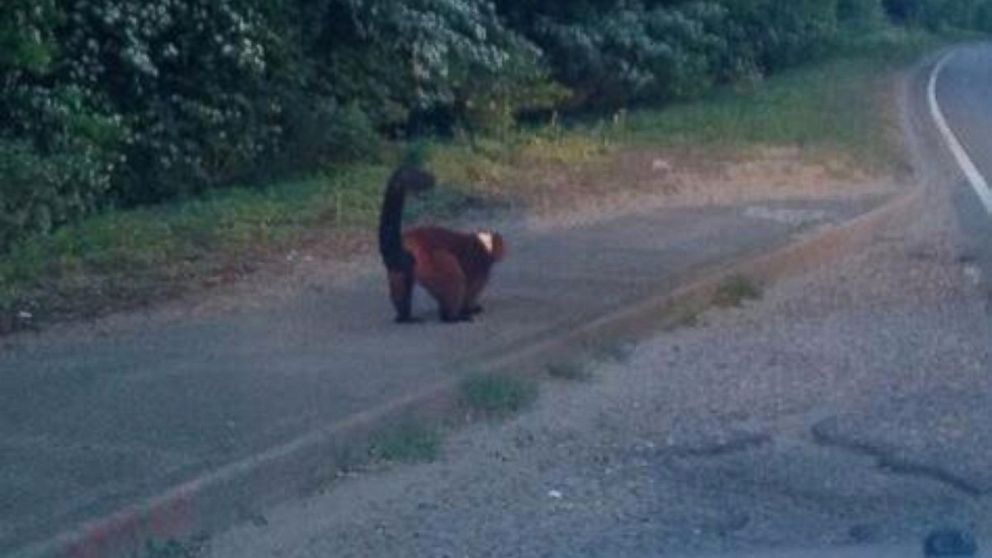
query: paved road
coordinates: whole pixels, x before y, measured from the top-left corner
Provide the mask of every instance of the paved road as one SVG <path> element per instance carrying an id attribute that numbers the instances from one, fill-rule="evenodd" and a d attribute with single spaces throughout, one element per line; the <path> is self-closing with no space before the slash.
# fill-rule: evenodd
<path id="1" fill-rule="evenodd" d="M 279 445 L 428 384 L 472 371 L 456 363 L 517 348 L 549 332 L 561 331 L 642 297 L 697 267 L 785 242 L 810 227 L 846 219 L 880 202 L 872 199 L 657 211 L 560 233 L 510 231 L 511 257 L 497 272 L 484 302 L 489 311 L 473 325 L 450 326 L 432 322 L 414 327 L 393 326 L 380 270 L 373 269 L 342 288 L 313 289 L 251 309 L 172 322 L 153 318 L 131 329 L 93 332 L 84 327 L 32 337 L 22 335 L 0 353 L 0 556 L 90 518 L 99 517 L 137 500 Z M 420 312 L 433 318 L 434 310 L 420 293 Z"/>
<path id="2" fill-rule="evenodd" d="M 980 258 L 975 236 L 983 230 L 971 195 L 927 130 L 919 128 L 920 174 L 929 180 L 924 201 L 910 219 L 889 225 L 867 248 L 815 273 L 776 284 L 759 303 L 703 315 L 699 325 L 665 333 L 640 345 L 627 362 L 600 364 L 591 383 L 547 383 L 535 409 L 506 423 L 476 425 L 452 435 L 441 462 L 346 478 L 326 493 L 270 509 L 262 519 L 213 538 L 208 554 L 215 558 L 391 556 L 705 556 L 718 555 L 771 557 L 920 556 L 923 537 L 939 527 L 972 530 L 987 557 L 992 532 L 992 314 L 986 305 L 989 289 L 972 270 Z M 956 123 L 992 128 L 986 109 L 950 107 L 958 97 L 987 101 L 989 50 L 968 50 L 950 66 L 940 95 Z M 913 117 L 928 115 L 923 74 L 912 94 Z M 965 140 L 973 151 L 984 145 L 974 131 Z M 769 549 L 827 549 L 820 553 Z M 845 546 L 876 546 L 855 552 Z"/>
<path id="3" fill-rule="evenodd" d="M 986 44 L 961 48 L 952 52 L 939 76 L 936 89 L 936 98 L 952 132 L 962 144 L 967 155 L 988 184 L 992 184 L 992 47 Z M 962 178 L 953 188 L 953 195 L 960 218 L 960 223 L 968 232 L 967 257 L 974 260 L 973 264 L 982 271 L 986 278 L 992 277 L 992 208 L 982 204 L 972 185 Z"/>

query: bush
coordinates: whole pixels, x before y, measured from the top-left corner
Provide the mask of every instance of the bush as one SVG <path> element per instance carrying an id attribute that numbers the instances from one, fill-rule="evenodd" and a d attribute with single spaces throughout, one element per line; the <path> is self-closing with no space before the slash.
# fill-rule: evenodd
<path id="1" fill-rule="evenodd" d="M 544 16 L 532 26 L 531 35 L 549 57 L 557 79 L 577 93 L 576 103 L 602 105 L 615 108 L 633 102 L 660 102 L 697 95 L 711 86 L 715 77 L 719 55 L 727 49 L 725 41 L 712 31 L 719 27 L 726 14 L 724 10 L 714 4 L 699 3 L 680 8 L 648 8 L 638 3 L 632 3 L 574 22 Z"/>
<path id="2" fill-rule="evenodd" d="M 353 102 L 335 111 L 325 136 L 327 151 L 327 159 L 334 161 L 373 161 L 379 158 L 382 145 L 380 137 L 374 128 L 371 121 L 357 103 Z"/>
<path id="3" fill-rule="evenodd" d="M 354 161 L 377 162 L 381 156 L 382 138 L 358 103 L 353 102 L 343 107 L 332 101 L 315 97 L 288 104 L 286 119 L 286 142 L 280 158 L 280 169 L 285 173 L 292 173 L 294 169 L 309 169 L 325 167 L 334 163 Z"/>
<path id="4" fill-rule="evenodd" d="M 109 173 L 98 152 L 89 148 L 44 157 L 24 141 L 0 140 L 0 249 L 6 249 L 16 240 L 29 233 L 47 233 L 58 225 L 82 216 L 96 208 L 109 187 Z"/>
<path id="5" fill-rule="evenodd" d="M 383 137 L 407 137 L 423 132 L 505 135 L 522 113 L 541 114 L 559 109 L 618 108 L 633 103 L 659 103 L 698 96 L 716 84 L 754 79 L 826 53 L 841 29 L 861 30 L 879 20 L 881 8 L 893 19 L 937 29 L 950 26 L 992 30 L 992 0 L 161 0 L 153 3 L 130 0 L 5 0 L 0 26 L 0 128 L 4 162 L 0 174 L 5 244 L 24 233 L 46 230 L 105 205 L 153 203 L 235 183 L 251 183 L 347 160 L 375 159 Z"/>
<path id="6" fill-rule="evenodd" d="M 279 82 L 273 52 L 278 48 L 278 41 L 257 11 L 247 2 L 235 0 L 169 0 L 153 3 L 123 2 L 116 0 L 97 0 L 69 4 L 65 9 L 67 24 L 58 31 L 65 47 L 60 79 L 97 90 L 104 103 L 123 118 L 126 128 L 125 164 L 116 182 L 120 198 L 127 203 L 152 202 L 249 177 L 256 164 L 272 152 L 280 139 L 280 106 L 269 81 Z"/>
<path id="7" fill-rule="evenodd" d="M 921 25 L 931 29 L 956 28 L 984 31 L 992 31 L 992 0 L 883 0 L 885 11 L 894 21 L 914 25 Z"/>
<path id="8" fill-rule="evenodd" d="M 846 27 L 851 28 L 860 29 L 874 27 L 880 24 L 884 18 L 884 12 L 881 0 L 839 0 L 837 7 L 837 16 L 840 23 Z"/>

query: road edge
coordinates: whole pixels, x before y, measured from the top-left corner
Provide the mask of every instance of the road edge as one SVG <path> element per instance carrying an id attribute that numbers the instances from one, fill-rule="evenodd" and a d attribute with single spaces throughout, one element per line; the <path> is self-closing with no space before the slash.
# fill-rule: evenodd
<path id="1" fill-rule="evenodd" d="M 992 215 L 992 194 L 987 181 L 978 169 L 958 137 L 953 131 L 946 119 L 937 94 L 937 86 L 941 73 L 953 57 L 958 53 L 958 49 L 954 48 L 944 54 L 930 72 L 927 87 L 927 99 L 933 120 L 943 140 L 945 148 L 950 151 L 961 171 L 991 217 Z"/>

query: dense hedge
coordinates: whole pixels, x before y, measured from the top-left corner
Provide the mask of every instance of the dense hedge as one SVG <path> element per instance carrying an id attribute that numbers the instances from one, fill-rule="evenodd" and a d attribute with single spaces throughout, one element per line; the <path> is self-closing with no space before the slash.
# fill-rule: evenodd
<path id="1" fill-rule="evenodd" d="M 549 108 L 611 108 L 697 96 L 715 84 L 754 79 L 825 52 L 839 29 L 871 26 L 884 14 L 910 25 L 992 27 L 992 0 L 344 0 L 3 0 L 0 38 L 0 249 L 27 232 L 44 231 L 106 205 L 155 202 L 234 182 L 248 182 L 306 170 L 337 161 L 377 157 L 381 137 L 462 129 L 475 134 L 498 131 L 513 125 L 518 113 Z"/>

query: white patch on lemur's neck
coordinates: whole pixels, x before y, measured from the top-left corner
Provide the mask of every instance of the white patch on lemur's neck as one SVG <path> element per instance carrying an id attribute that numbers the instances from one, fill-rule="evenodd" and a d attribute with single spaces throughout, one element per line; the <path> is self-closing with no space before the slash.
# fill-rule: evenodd
<path id="1" fill-rule="evenodd" d="M 494 246 L 493 234 L 490 232 L 478 232 L 477 237 L 484 247 L 487 253 L 492 254 Z"/>

